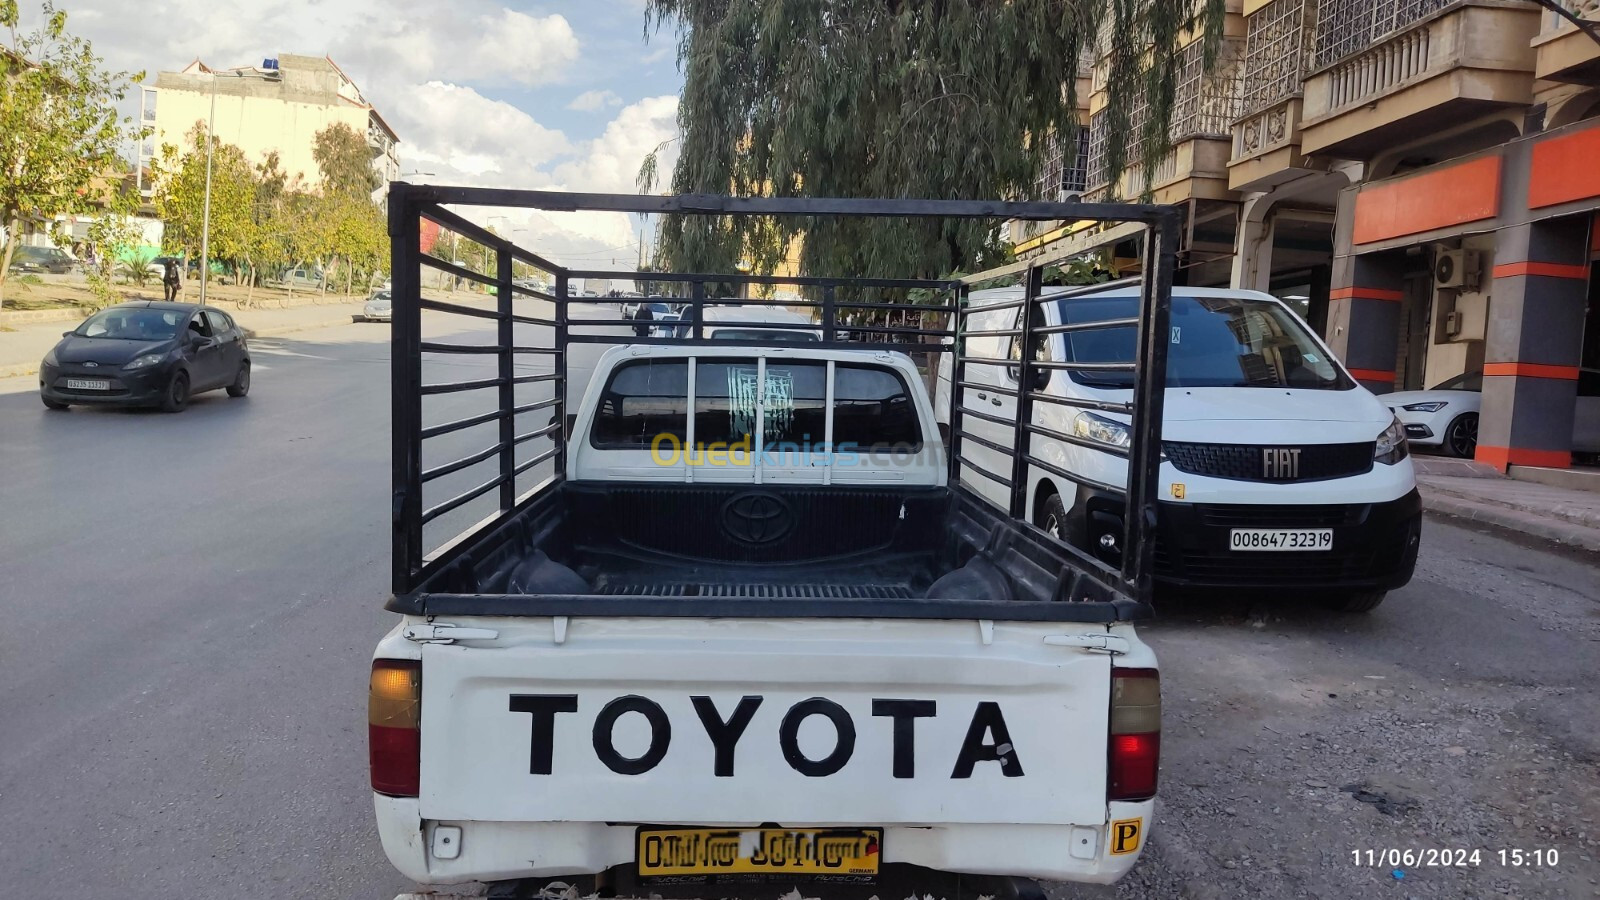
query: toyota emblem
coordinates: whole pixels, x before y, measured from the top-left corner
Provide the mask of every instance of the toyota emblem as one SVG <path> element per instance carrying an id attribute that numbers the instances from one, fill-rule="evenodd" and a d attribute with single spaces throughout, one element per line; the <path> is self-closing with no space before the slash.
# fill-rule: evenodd
<path id="1" fill-rule="evenodd" d="M 722 512 L 722 525 L 724 533 L 735 541 L 752 545 L 768 544 L 781 540 L 794 529 L 795 518 L 788 504 L 781 496 L 768 492 L 746 492 L 735 496 L 724 504 Z"/>

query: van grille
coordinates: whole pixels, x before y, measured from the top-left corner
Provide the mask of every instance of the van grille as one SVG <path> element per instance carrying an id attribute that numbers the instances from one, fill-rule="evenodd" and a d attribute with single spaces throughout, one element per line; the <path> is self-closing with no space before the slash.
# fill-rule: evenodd
<path id="1" fill-rule="evenodd" d="M 1311 482 L 1359 475 L 1371 471 L 1375 442 L 1336 444 L 1280 445 L 1245 445 L 1175 442 L 1163 442 L 1164 454 L 1180 472 L 1231 480 L 1284 483 Z M 1264 457 L 1264 450 L 1299 450 L 1298 471 L 1296 477 L 1268 477 Z"/>

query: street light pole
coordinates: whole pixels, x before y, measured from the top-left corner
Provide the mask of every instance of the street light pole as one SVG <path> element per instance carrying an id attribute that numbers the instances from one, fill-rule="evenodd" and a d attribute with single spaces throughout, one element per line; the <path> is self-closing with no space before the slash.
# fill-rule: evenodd
<path id="1" fill-rule="evenodd" d="M 217 74 L 213 72 L 211 79 L 210 111 L 207 122 L 206 145 L 206 163 L 203 208 L 201 257 L 200 263 L 199 305 L 206 306 L 209 269 L 209 224 L 211 197 L 214 139 L 213 135 L 216 99 Z"/>
<path id="2" fill-rule="evenodd" d="M 210 109 L 207 121 L 206 138 L 206 164 L 203 207 L 199 300 L 201 306 L 206 305 L 209 274 L 209 236 L 214 144 L 214 125 L 217 91 L 217 83 L 220 73 L 211 71 Z M 230 77 L 242 78 L 253 77 L 271 81 L 278 80 L 271 75 L 241 72 L 232 72 Z"/>

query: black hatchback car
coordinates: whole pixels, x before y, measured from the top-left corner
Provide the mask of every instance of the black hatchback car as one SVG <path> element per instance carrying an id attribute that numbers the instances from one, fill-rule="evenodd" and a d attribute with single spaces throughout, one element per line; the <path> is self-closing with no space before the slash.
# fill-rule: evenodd
<path id="1" fill-rule="evenodd" d="M 57 411 L 75 404 L 158 406 L 172 413 L 183 409 L 194 394 L 223 387 L 233 397 L 245 397 L 250 387 L 251 359 L 244 334 L 230 316 L 214 308 L 181 303 L 140 300 L 103 309 L 66 335 L 45 357 L 40 368 L 40 392 L 44 405 Z"/>

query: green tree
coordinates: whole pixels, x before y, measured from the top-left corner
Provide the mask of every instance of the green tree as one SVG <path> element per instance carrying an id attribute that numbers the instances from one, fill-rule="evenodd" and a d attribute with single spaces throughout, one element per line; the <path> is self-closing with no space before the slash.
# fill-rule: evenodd
<path id="1" fill-rule="evenodd" d="M 128 141 L 142 140 L 147 132 L 119 114 L 115 106 L 144 75 L 107 71 L 87 40 L 67 33 L 67 15 L 47 0 L 43 5 L 43 24 L 33 33 L 19 34 L 20 14 L 18 0 L 0 0 L 0 27 L 6 29 L 10 40 L 0 40 L 0 230 L 0 305 L 9 267 L 25 219 L 52 224 L 58 216 L 85 213 L 100 207 L 115 190 L 118 148 Z"/>
<path id="2" fill-rule="evenodd" d="M 336 123 L 316 133 L 313 156 L 322 174 L 322 188 L 325 193 L 350 194 L 368 198 L 381 185 L 381 179 L 372 166 L 372 152 L 367 146 L 365 137 L 345 123 Z"/>
<path id="3" fill-rule="evenodd" d="M 1043 134 L 1072 135 L 1076 123 L 1078 59 L 1101 31 L 1109 37 L 1108 126 L 1113 137 L 1130 134 L 1130 109 L 1140 94 L 1148 104 L 1143 160 L 1124 160 L 1122 139 L 1108 141 L 1112 182 L 1133 162 L 1149 173 L 1168 148 L 1179 36 L 1187 28 L 1204 28 L 1207 65 L 1214 59 L 1222 29 L 1225 0 L 881 0 L 823 4 L 789 0 L 647 0 L 647 31 L 675 23 L 685 85 L 679 109 L 680 147 L 671 185 L 675 192 L 759 195 L 983 199 L 1029 196 L 1044 159 Z M 770 272 L 794 235 L 805 233 L 801 269 L 812 273 L 933 277 L 994 265 L 1005 256 L 992 221 L 818 218 L 770 221 L 746 217 L 671 216 L 662 223 L 658 251 L 666 265 L 700 271 L 731 271 L 741 257 Z M 653 187 L 654 155 L 641 167 L 641 190 Z"/>
<path id="4" fill-rule="evenodd" d="M 201 261 L 208 266 L 213 259 L 237 268 L 249 259 L 254 235 L 255 172 L 240 148 L 212 137 L 211 187 L 209 237 L 205 238 L 206 144 L 204 123 L 197 123 L 187 136 L 188 147 L 182 151 L 170 144 L 164 145 L 152 166 L 155 185 L 154 202 L 165 227 L 163 242 L 166 251 L 198 260 L 204 242 L 211 259 Z"/>

